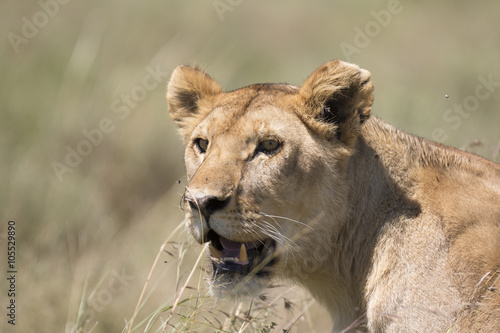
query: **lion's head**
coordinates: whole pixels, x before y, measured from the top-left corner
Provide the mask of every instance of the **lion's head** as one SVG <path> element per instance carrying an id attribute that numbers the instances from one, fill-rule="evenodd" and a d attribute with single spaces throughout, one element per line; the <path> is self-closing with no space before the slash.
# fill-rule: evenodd
<path id="1" fill-rule="evenodd" d="M 233 296 L 256 295 L 269 284 L 272 277 L 300 279 L 301 268 L 322 242 L 327 242 L 344 215 L 347 189 L 343 180 L 348 159 L 352 154 L 363 123 L 368 117 L 373 99 L 370 73 L 355 65 L 333 60 L 318 69 L 299 87 L 283 84 L 257 84 L 226 93 L 216 82 L 198 68 L 183 66 L 176 68 L 168 85 L 167 99 L 171 116 L 179 128 L 186 145 L 185 158 L 188 182 L 183 199 L 187 225 L 195 239 L 201 243 L 209 242 L 213 293 L 218 296 Z"/>

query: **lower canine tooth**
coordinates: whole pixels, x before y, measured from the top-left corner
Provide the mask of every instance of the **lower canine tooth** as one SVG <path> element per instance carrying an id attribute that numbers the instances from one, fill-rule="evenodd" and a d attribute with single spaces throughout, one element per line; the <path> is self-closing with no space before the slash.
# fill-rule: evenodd
<path id="1" fill-rule="evenodd" d="M 213 257 L 217 259 L 221 259 L 222 255 L 222 251 L 220 251 L 217 249 L 211 244 L 209 244 L 209 249 L 212 256 Z"/>

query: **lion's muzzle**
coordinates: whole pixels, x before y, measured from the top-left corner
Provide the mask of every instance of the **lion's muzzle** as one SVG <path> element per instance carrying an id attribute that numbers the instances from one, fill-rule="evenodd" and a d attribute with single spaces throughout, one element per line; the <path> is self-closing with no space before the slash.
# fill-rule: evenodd
<path id="1" fill-rule="evenodd" d="M 211 215 L 217 211 L 221 210 L 226 207 L 231 199 L 231 197 L 226 197 L 222 198 L 212 195 L 202 195 L 197 198 L 189 194 L 185 196 L 185 200 L 189 203 L 190 207 L 195 211 L 198 211 L 208 222 Z"/>

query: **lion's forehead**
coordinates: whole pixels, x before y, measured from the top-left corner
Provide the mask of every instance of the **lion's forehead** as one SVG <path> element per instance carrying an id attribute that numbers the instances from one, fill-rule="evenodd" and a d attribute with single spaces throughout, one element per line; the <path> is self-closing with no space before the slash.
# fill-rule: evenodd
<path id="1" fill-rule="evenodd" d="M 302 122 L 295 112 L 297 101 L 297 97 L 293 94 L 287 94 L 280 91 L 269 90 L 261 91 L 253 89 L 249 91 L 241 91 L 230 92 L 214 105 L 205 119 L 200 125 L 206 132 L 207 136 L 220 136 L 235 135 L 241 138 L 245 136 L 248 141 L 262 136 L 284 134 L 294 132 L 294 127 L 301 126 Z"/>

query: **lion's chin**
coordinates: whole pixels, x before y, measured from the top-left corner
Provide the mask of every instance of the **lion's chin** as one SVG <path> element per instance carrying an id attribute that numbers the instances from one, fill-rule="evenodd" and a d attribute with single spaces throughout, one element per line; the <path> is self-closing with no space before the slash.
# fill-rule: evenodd
<path id="1" fill-rule="evenodd" d="M 251 242 L 240 242 L 232 241 L 221 236 L 212 230 L 208 234 L 211 270 L 211 276 L 209 280 L 211 294 L 218 298 L 237 298 L 254 297 L 260 295 L 270 284 L 273 273 L 273 268 L 278 261 L 275 241 L 271 239 Z"/>
<path id="2" fill-rule="evenodd" d="M 245 276 L 230 276 L 226 275 L 221 275 L 214 279 L 209 279 L 210 293 L 211 295 L 217 298 L 223 299 L 227 298 L 232 299 L 254 298 L 262 294 L 265 289 L 270 285 L 271 279 L 268 277 L 265 278 L 261 277 L 253 277 L 249 279 L 245 279 Z"/>

